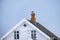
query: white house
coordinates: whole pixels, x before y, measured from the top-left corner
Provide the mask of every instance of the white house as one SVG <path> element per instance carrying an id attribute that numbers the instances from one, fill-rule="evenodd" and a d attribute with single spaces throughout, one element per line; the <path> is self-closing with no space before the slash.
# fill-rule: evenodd
<path id="1" fill-rule="evenodd" d="M 0 39 L 3 40 L 60 40 L 59 38 L 47 29 L 43 26 L 37 22 L 36 21 L 35 14 L 32 10 L 31 19 L 32 20 L 28 20 L 24 19 L 15 26 L 13 27 L 15 28 L 13 28 L 6 34 Z"/>

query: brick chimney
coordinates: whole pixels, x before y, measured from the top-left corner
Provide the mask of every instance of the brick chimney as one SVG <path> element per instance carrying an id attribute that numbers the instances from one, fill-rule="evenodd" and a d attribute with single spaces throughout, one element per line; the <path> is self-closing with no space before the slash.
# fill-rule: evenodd
<path id="1" fill-rule="evenodd" d="M 35 15 L 34 11 L 32 11 L 31 16 L 31 22 L 35 23 L 36 21 Z"/>

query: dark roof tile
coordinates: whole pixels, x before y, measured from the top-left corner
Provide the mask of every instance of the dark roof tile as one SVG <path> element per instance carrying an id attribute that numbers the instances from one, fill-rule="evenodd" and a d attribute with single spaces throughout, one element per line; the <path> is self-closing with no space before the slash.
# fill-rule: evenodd
<path id="1" fill-rule="evenodd" d="M 59 38 L 58 37 L 46 28 L 39 23 L 38 22 L 32 23 L 29 19 L 28 21 L 30 22 L 35 26 L 46 34 L 50 37 L 53 38 L 51 37 L 55 38 Z"/>

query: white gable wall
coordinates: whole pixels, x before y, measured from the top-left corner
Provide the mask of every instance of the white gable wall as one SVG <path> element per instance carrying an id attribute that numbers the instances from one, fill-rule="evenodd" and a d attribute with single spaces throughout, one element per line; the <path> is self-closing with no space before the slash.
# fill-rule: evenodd
<path id="1" fill-rule="evenodd" d="M 12 31 L 8 36 L 3 39 L 4 40 L 14 40 L 14 36 L 13 38 L 14 35 Z"/>
<path id="2" fill-rule="evenodd" d="M 36 39 L 39 40 L 50 40 L 42 34 L 37 30 L 27 23 L 26 22 L 22 22 L 24 23 L 21 23 L 21 25 L 17 26 L 18 27 L 9 34 L 9 35 L 4 38 L 4 40 L 14 40 L 14 31 L 19 31 L 19 33 L 20 37 L 19 35 L 19 40 L 31 40 L 31 30 L 36 30 Z M 28 26 L 25 27 L 22 25 L 26 24 Z"/>

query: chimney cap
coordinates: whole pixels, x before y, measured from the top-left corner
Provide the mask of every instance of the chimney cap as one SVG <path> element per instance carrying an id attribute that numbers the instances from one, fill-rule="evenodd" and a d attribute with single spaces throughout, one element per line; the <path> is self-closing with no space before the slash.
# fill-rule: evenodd
<path id="1" fill-rule="evenodd" d="M 32 13 L 33 14 L 35 14 L 33 10 Z"/>
<path id="2" fill-rule="evenodd" d="M 34 11 L 31 11 L 31 15 L 35 15 Z"/>

